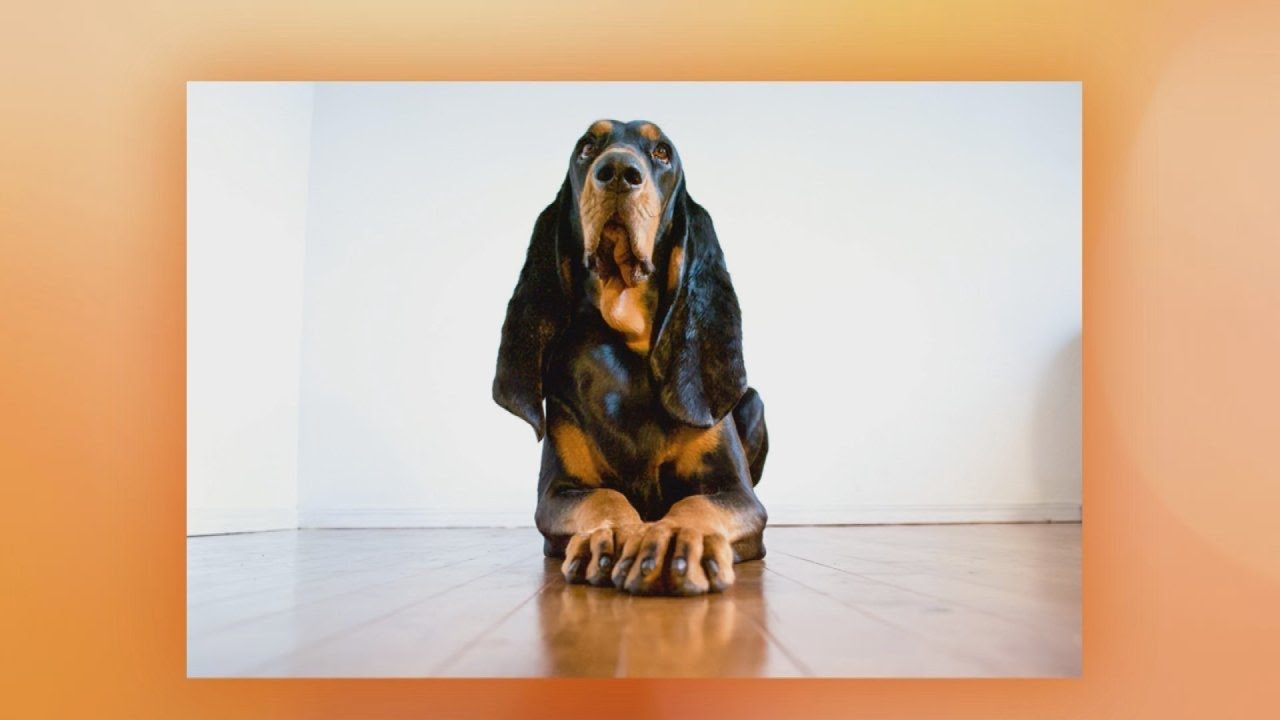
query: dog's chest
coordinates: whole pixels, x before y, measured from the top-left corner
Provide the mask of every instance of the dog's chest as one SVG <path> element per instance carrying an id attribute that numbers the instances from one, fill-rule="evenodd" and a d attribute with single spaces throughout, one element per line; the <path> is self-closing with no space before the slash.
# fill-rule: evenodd
<path id="1" fill-rule="evenodd" d="M 579 412 L 587 416 L 583 419 L 589 426 L 629 436 L 635 444 L 643 445 L 644 434 L 659 431 L 656 421 L 661 416 L 649 377 L 647 357 L 630 350 L 626 344 L 617 340 L 597 338 L 595 342 L 587 341 L 583 343 L 571 373 Z"/>
<path id="2" fill-rule="evenodd" d="M 661 452 L 676 424 L 662 408 L 650 377 L 648 355 L 631 350 L 626 339 L 612 329 L 593 308 L 584 307 L 549 368 L 546 386 L 548 397 L 556 397 L 569 409 L 584 432 L 595 440 L 607 457 L 619 464 L 645 463 Z"/>
<path id="3" fill-rule="evenodd" d="M 673 420 L 662 407 L 648 369 L 648 356 L 629 350 L 626 342 L 597 319 L 577 324 L 552 362 L 547 379 L 547 396 L 566 408 L 598 454 L 601 464 L 596 470 L 606 486 L 623 492 L 645 519 L 660 517 L 674 501 L 700 490 L 687 479 L 699 465 L 702 452 L 716 443 L 716 431 L 692 429 Z"/>

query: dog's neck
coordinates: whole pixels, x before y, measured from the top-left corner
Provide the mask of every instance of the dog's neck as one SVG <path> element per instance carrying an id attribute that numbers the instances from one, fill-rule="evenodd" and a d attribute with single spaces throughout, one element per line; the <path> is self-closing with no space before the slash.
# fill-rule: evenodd
<path id="1" fill-rule="evenodd" d="M 599 310 L 604 321 L 622 336 L 628 348 L 641 355 L 648 353 L 651 335 L 656 294 L 649 280 L 629 287 L 616 277 L 603 280 L 593 274 L 588 283 L 590 299 Z"/>

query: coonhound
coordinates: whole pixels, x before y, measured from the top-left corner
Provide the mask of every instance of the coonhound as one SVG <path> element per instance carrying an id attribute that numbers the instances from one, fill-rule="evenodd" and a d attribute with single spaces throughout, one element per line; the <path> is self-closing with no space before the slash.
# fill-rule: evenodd
<path id="1" fill-rule="evenodd" d="M 734 581 L 733 563 L 762 557 L 766 514 L 753 489 L 760 480 L 768 445 L 761 398 L 747 383 L 742 353 L 739 304 L 709 214 L 689 196 L 681 160 L 669 138 L 652 122 L 599 120 L 576 142 L 559 195 L 537 218 L 525 260 L 503 324 L 493 395 L 498 404 L 530 424 L 543 445 L 535 519 L 548 557 L 565 556 L 561 569 L 567 581 L 613 586 L 632 594 L 694 594 L 723 590 Z"/>

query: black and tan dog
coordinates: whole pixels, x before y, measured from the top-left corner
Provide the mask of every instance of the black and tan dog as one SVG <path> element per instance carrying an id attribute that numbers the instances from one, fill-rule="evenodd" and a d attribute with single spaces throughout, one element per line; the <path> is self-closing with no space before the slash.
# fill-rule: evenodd
<path id="1" fill-rule="evenodd" d="M 540 214 L 503 326 L 493 396 L 500 405 L 529 423 L 544 443 L 535 518 L 548 556 L 564 555 L 563 572 L 568 581 L 614 586 L 634 594 L 694 594 L 722 590 L 734 581 L 733 563 L 762 557 L 766 512 L 754 493 L 768 451 L 762 401 L 747 384 L 742 354 L 739 306 L 709 214 L 688 195 L 682 163 L 670 140 L 651 122 L 596 121 L 575 145 L 565 180 L 554 202 Z"/>

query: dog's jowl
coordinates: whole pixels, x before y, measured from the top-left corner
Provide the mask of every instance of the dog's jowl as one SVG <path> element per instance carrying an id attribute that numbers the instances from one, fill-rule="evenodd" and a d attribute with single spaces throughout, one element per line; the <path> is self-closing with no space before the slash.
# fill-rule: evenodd
<path id="1" fill-rule="evenodd" d="M 493 394 L 498 404 L 529 423 L 543 444 L 536 519 L 548 556 L 562 556 L 566 580 L 615 587 L 634 594 L 694 594 L 722 590 L 734 583 L 734 563 L 762 558 L 766 515 L 752 488 L 760 481 L 768 445 L 761 398 L 747 383 L 742 351 L 739 306 L 709 214 L 689 196 L 684 168 L 671 140 L 654 123 L 599 120 L 574 144 L 567 174 L 555 200 L 539 215 L 503 327 Z"/>

